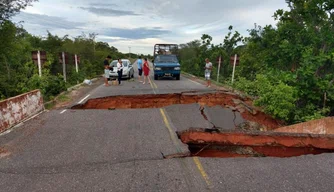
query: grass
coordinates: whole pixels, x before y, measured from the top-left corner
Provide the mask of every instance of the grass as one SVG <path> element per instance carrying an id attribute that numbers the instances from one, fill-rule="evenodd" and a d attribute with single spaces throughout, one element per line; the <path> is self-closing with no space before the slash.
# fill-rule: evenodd
<path id="1" fill-rule="evenodd" d="M 55 96 L 50 97 L 47 101 L 46 99 L 44 105 L 45 109 L 50 110 L 54 108 L 57 104 L 58 103 L 66 102 L 70 100 L 70 97 L 66 94 L 69 94 L 69 92 L 62 92 L 64 93 L 60 93 L 58 96 L 54 97 Z"/>
<path id="2" fill-rule="evenodd" d="M 55 106 L 55 102 L 50 102 L 44 105 L 45 109 L 50 110 Z"/>
<path id="3" fill-rule="evenodd" d="M 223 87 L 229 90 L 234 90 L 234 88 L 228 83 L 224 83 L 218 82 L 212 78 L 211 81 L 211 83 L 217 86 Z M 181 74 L 183 74 L 187 76 L 194 76 L 199 79 L 205 81 L 206 81 L 204 77 L 200 76 L 198 76 L 182 71 L 181 70 Z"/>
<path id="4" fill-rule="evenodd" d="M 228 79 L 230 80 L 223 82 L 225 83 L 218 82 L 212 79 L 211 80 L 212 84 L 216 85 L 217 86 L 222 87 L 226 89 L 231 92 L 235 93 L 242 97 L 246 97 L 252 99 L 252 100 L 256 100 L 256 97 L 250 95 L 239 90 L 234 87 L 233 86 L 231 82 L 231 79 Z M 199 79 L 205 81 L 206 81 L 204 77 L 200 77 L 195 75 L 192 75 Z M 191 76 L 192 74 L 185 72 L 181 72 L 186 75 Z"/>
<path id="5" fill-rule="evenodd" d="M 71 100 L 70 99 L 68 95 L 64 94 L 62 95 L 60 95 L 57 99 L 57 101 L 64 102 Z"/>

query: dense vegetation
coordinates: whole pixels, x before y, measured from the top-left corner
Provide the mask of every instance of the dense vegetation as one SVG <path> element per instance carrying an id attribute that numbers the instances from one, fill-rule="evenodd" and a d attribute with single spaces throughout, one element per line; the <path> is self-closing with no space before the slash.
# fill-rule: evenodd
<path id="1" fill-rule="evenodd" d="M 244 38 L 230 26 L 229 31 L 222 43 L 218 45 L 211 44 L 213 38 L 206 34 L 202 36 L 201 40 L 197 40 L 181 45 L 181 59 L 183 70 L 198 76 L 203 76 L 204 59 L 208 56 L 214 64 L 213 79 L 217 79 L 217 56 L 222 55 L 224 59 L 220 74 L 220 82 L 231 84 L 231 73 L 230 56 L 236 54 L 240 55 L 240 64 L 236 69 L 236 80 L 232 86 L 256 98 L 255 104 L 264 108 L 265 112 L 290 123 L 302 122 L 327 116 L 334 115 L 334 35 L 334 1 L 330 0 L 286 0 L 290 10 L 278 10 L 273 14 L 277 22 L 276 26 L 268 25 L 264 27 L 255 25 L 253 29 L 249 30 L 249 37 Z"/>
<path id="2" fill-rule="evenodd" d="M 39 37 L 30 34 L 19 25 L 14 23 L 9 20 L 13 15 L 33 1 L 34 0 L 6 0 L 5 4 L 1 4 L 0 15 L 0 100 L 20 94 L 37 88 L 41 89 L 46 100 L 48 100 L 63 91 L 68 87 L 82 81 L 86 78 L 92 78 L 103 73 L 103 61 L 107 55 L 111 55 L 113 59 L 122 58 L 128 58 L 130 55 L 120 53 L 116 48 L 104 42 L 95 42 L 96 34 L 83 34 L 73 39 L 68 36 L 61 37 L 48 33 L 46 37 Z M 32 51 L 36 50 L 46 51 L 47 59 L 43 66 L 42 77 L 40 78 L 38 72 L 38 66 L 32 62 Z M 62 75 L 63 73 L 62 66 L 59 61 L 59 53 L 68 52 L 69 62 L 66 66 L 67 70 L 67 82 L 65 83 Z M 75 53 L 80 57 L 79 70 L 76 74 L 73 56 Z M 130 57 L 137 57 L 133 53 Z"/>
<path id="3" fill-rule="evenodd" d="M 95 42 L 95 34 L 90 34 L 87 36 L 83 34 L 71 40 L 68 36 L 60 37 L 48 33 L 47 37 L 43 38 L 31 35 L 22 28 L 17 26 L 10 21 L 6 21 L 1 24 L 0 33 L 0 99 L 2 99 L 17 95 L 24 92 L 37 88 L 41 89 L 46 99 L 63 91 L 67 87 L 82 81 L 86 78 L 92 78 L 103 73 L 103 61 L 107 55 L 111 55 L 113 59 L 121 57 L 128 57 L 119 52 L 115 47 L 110 46 L 106 43 L 102 42 Z M 41 78 L 39 77 L 37 65 L 33 63 L 31 51 L 40 50 L 46 51 L 47 56 L 47 60 L 44 64 Z M 67 75 L 67 80 L 66 85 L 63 79 L 63 74 L 62 65 L 59 61 L 59 54 L 64 51 L 68 53 L 68 64 L 66 65 Z M 80 56 L 79 73 L 76 73 L 74 63 L 73 54 Z"/>

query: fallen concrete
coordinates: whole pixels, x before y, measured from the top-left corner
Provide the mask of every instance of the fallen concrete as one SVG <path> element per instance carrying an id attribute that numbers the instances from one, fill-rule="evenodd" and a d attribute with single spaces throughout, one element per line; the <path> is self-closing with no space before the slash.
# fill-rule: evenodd
<path id="1" fill-rule="evenodd" d="M 296 133 L 301 133 L 320 134 L 334 134 L 334 117 L 333 117 L 322 118 L 324 119 L 315 120 L 311 121 L 297 124 L 289 126 L 279 128 L 275 130 L 275 132 L 279 132 Z"/>
<path id="2" fill-rule="evenodd" d="M 41 92 L 39 90 L 35 90 L 15 97 L 10 98 L 0 102 L 0 132 L 5 131 L 5 130 L 14 126 L 24 120 L 31 117 L 36 114 L 44 110 L 43 99 Z"/>
<path id="3" fill-rule="evenodd" d="M 287 133 L 265 132 L 252 132 L 230 131 L 215 129 L 210 129 L 192 128 L 186 131 L 177 132 L 178 136 L 182 142 L 188 145 L 192 155 L 204 157 L 231 157 L 242 156 L 246 157 L 253 156 L 264 156 L 285 157 L 300 156 L 298 155 L 312 154 L 329 153 L 334 152 L 334 135 L 321 135 L 301 134 Z"/>

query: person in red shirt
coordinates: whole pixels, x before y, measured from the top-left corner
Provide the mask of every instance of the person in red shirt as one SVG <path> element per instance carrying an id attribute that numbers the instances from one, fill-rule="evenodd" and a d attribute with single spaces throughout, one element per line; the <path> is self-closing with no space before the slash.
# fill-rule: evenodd
<path id="1" fill-rule="evenodd" d="M 145 84 L 147 78 L 149 82 L 148 83 L 148 84 L 152 84 L 151 83 L 149 76 L 149 75 L 150 70 L 149 65 L 146 57 L 144 60 L 143 70 L 144 74 L 144 80 L 143 84 Z"/>

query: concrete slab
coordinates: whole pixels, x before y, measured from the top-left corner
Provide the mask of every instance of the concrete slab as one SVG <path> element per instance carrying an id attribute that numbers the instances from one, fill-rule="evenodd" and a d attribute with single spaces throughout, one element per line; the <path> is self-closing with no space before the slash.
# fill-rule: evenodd
<path id="1" fill-rule="evenodd" d="M 213 126 L 206 120 L 204 118 L 201 114 L 200 109 L 200 105 L 198 104 L 189 104 L 185 105 L 183 104 L 181 105 L 174 105 L 166 107 L 165 108 L 170 119 L 172 123 L 175 127 L 177 131 L 181 131 L 189 129 L 191 127 L 202 127 L 209 128 Z"/>
<path id="2" fill-rule="evenodd" d="M 216 106 L 212 107 L 205 107 L 204 111 L 206 114 L 209 120 L 213 124 L 217 127 L 227 130 L 231 130 L 235 129 L 235 127 L 246 121 L 241 117 L 241 116 L 239 112 L 234 112 L 230 109 L 226 108 L 224 108 L 221 106 Z"/>

